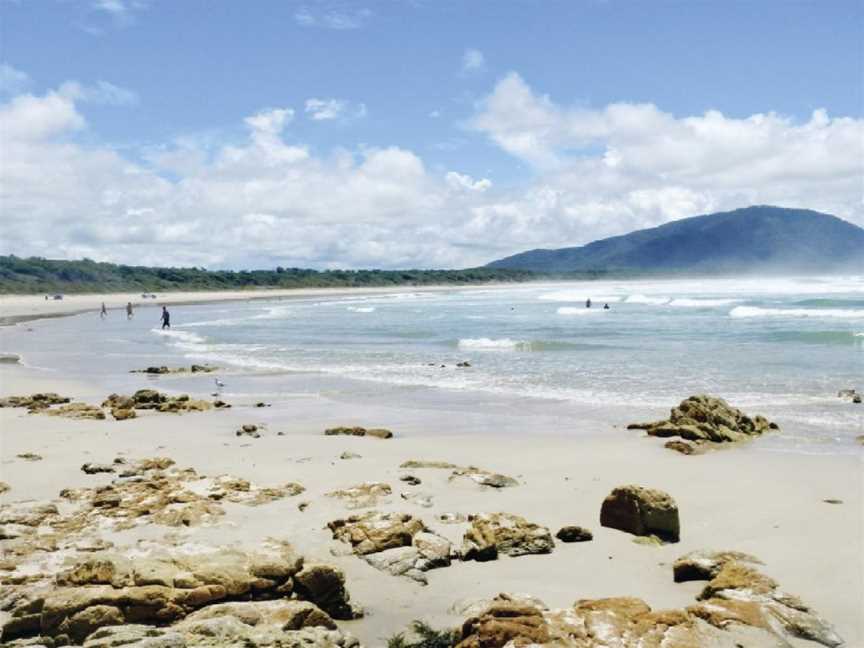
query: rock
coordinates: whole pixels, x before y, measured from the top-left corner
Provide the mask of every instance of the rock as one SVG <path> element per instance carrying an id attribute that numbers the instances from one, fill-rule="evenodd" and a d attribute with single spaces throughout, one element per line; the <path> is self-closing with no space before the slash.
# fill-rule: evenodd
<path id="1" fill-rule="evenodd" d="M 401 492 L 400 497 L 404 500 L 409 501 L 424 508 L 431 508 L 433 505 L 433 497 L 431 494 L 415 492 Z"/>
<path id="2" fill-rule="evenodd" d="M 367 482 L 350 488 L 332 491 L 325 494 L 326 496 L 340 499 L 346 501 L 347 506 L 354 509 L 367 508 L 377 505 L 379 497 L 389 496 L 392 491 L 388 484 L 379 482 Z"/>
<path id="3" fill-rule="evenodd" d="M 669 441 L 664 444 L 664 448 L 676 451 L 682 454 L 689 455 L 695 454 L 699 452 L 699 448 L 696 443 L 680 439 L 679 439 Z"/>
<path id="4" fill-rule="evenodd" d="M 429 532 L 419 532 L 414 536 L 412 546 L 396 547 L 379 552 L 363 555 L 364 560 L 372 566 L 395 576 L 405 576 L 425 585 L 427 581 L 424 571 L 449 566 L 451 562 L 452 546 L 448 540 Z"/>
<path id="5" fill-rule="evenodd" d="M 411 546 L 415 535 L 427 529 L 421 520 L 409 514 L 372 512 L 367 513 L 329 522 L 328 526 L 334 539 L 347 543 L 352 547 L 354 553 L 361 556 L 397 547 Z"/>
<path id="6" fill-rule="evenodd" d="M 353 452 L 345 451 L 341 453 L 339 458 L 342 460 L 358 459 L 362 456 Z"/>
<path id="7" fill-rule="evenodd" d="M 136 370 L 131 370 L 130 373 L 141 373 L 153 375 L 192 373 L 209 373 L 217 370 L 218 367 L 207 365 L 192 364 L 189 368 L 184 367 L 170 368 L 166 366 L 151 366 L 144 369 Z"/>
<path id="8" fill-rule="evenodd" d="M 825 503 L 838 505 L 843 504 L 843 500 L 835 498 L 828 498 L 821 500 Z"/>
<path id="9" fill-rule="evenodd" d="M 731 551 L 710 552 L 706 551 L 695 551 L 678 558 L 673 565 L 674 582 L 681 582 L 699 580 L 712 580 L 727 563 L 735 561 L 740 563 L 763 564 L 758 559 L 746 553 Z"/>
<path id="10" fill-rule="evenodd" d="M 469 517 L 472 526 L 464 533 L 461 553 L 463 560 L 487 561 L 496 559 L 500 553 L 514 557 L 530 554 L 541 554 L 550 553 L 554 547 L 554 542 L 548 529 L 527 521 L 522 517 L 506 513 L 484 513 Z"/>
<path id="11" fill-rule="evenodd" d="M 132 419 L 137 418 L 137 414 L 134 409 L 125 409 L 117 407 L 111 408 L 111 413 L 113 418 L 118 421 Z"/>
<path id="12" fill-rule="evenodd" d="M 88 462 L 81 466 L 81 470 L 86 474 L 109 473 L 115 473 L 115 464 L 106 464 L 92 463 Z"/>
<path id="13" fill-rule="evenodd" d="M 555 537 L 563 542 L 568 543 L 592 541 L 593 537 L 591 531 L 583 527 L 574 525 L 572 526 L 564 526 L 557 532 Z"/>
<path id="14" fill-rule="evenodd" d="M 10 353 L 0 353 L 0 364 L 19 364 L 21 359 L 19 355 Z"/>
<path id="15" fill-rule="evenodd" d="M 779 429 L 777 425 L 760 416 L 751 417 L 732 407 L 722 399 L 705 395 L 687 397 L 678 407 L 672 409 L 669 420 L 645 423 L 633 423 L 627 426 L 628 429 L 644 429 L 649 436 L 666 437 L 677 437 L 699 444 L 716 444 L 742 441 L 762 434 L 770 430 Z M 688 454 L 682 446 L 673 448 Z"/>
<path id="16" fill-rule="evenodd" d="M 40 461 L 44 458 L 40 455 L 35 453 L 29 452 L 21 453 L 15 456 L 24 460 L 33 462 Z"/>
<path id="17" fill-rule="evenodd" d="M 407 469 L 429 468 L 436 469 L 459 469 L 460 467 L 454 464 L 448 462 L 438 461 L 409 460 L 404 462 L 400 466 L 400 468 Z"/>
<path id="18" fill-rule="evenodd" d="M 0 494 L 2 494 L 7 492 L 12 489 L 11 488 L 8 484 L 8 483 L 0 481 Z"/>
<path id="19" fill-rule="evenodd" d="M 861 404 L 862 402 L 862 396 L 859 394 L 855 394 L 852 398 L 852 402 L 855 404 Z"/>
<path id="20" fill-rule="evenodd" d="M 407 474 L 399 477 L 400 481 L 404 482 L 410 485 L 415 486 L 421 484 L 421 480 L 417 477 L 413 475 Z"/>
<path id="21" fill-rule="evenodd" d="M 864 445 L 864 435 L 859 435 L 855 437 L 855 439 L 860 445 Z"/>
<path id="22" fill-rule="evenodd" d="M 468 368 L 472 366 L 469 361 L 463 361 L 458 363 L 455 365 L 459 368 Z"/>
<path id="23" fill-rule="evenodd" d="M 255 405 L 256 408 L 261 408 L 270 407 L 271 405 L 267 403 L 263 402 L 257 402 Z"/>
<path id="24" fill-rule="evenodd" d="M 166 413 L 179 413 L 199 411 L 206 411 L 214 408 L 231 407 L 222 401 L 215 401 L 211 402 L 202 400 L 192 399 L 187 395 L 169 396 L 152 389 L 137 390 L 131 397 L 117 394 L 110 394 L 101 405 L 112 410 L 153 410 Z"/>
<path id="25" fill-rule="evenodd" d="M 380 428 L 367 429 L 362 427 L 336 427 L 325 430 L 325 435 L 330 436 L 342 435 L 368 437 L 373 437 L 383 439 L 389 439 L 394 436 L 391 430 Z"/>
<path id="26" fill-rule="evenodd" d="M 260 434 L 258 431 L 258 426 L 253 424 L 244 424 L 235 433 L 236 436 L 248 436 L 254 438 L 260 438 Z"/>
<path id="27" fill-rule="evenodd" d="M 0 398 L 0 408 L 4 408 L 8 407 L 15 408 L 27 408 L 31 410 L 45 409 L 53 405 L 69 403 L 71 399 L 67 397 L 61 397 L 56 393 L 51 392 L 47 393 L 35 393 L 29 396 L 13 396 Z"/>
<path id="28" fill-rule="evenodd" d="M 655 535 L 667 542 L 678 542 L 680 535 L 679 515 L 677 505 L 672 497 L 663 491 L 631 485 L 614 488 L 602 503 L 600 515 L 600 524 L 605 527 L 618 529 L 639 536 Z"/>
<path id="29" fill-rule="evenodd" d="M 76 419 L 103 420 L 106 418 L 104 411 L 99 407 L 83 403 L 73 402 L 54 408 L 45 408 L 34 411 L 52 416 Z"/>
<path id="30" fill-rule="evenodd" d="M 357 610 L 349 603 L 350 597 L 345 587 L 345 581 L 344 574 L 337 568 L 322 564 L 308 564 L 294 576 L 294 590 L 300 597 L 313 602 L 336 619 L 352 619 L 361 617 L 363 613 Z"/>

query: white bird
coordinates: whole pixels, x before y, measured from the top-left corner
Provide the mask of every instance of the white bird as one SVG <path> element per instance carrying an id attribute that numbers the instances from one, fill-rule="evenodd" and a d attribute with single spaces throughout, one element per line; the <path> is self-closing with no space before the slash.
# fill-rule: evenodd
<path id="1" fill-rule="evenodd" d="M 225 387 L 225 384 L 217 378 L 214 378 L 214 381 L 217 387 L 220 389 Z"/>

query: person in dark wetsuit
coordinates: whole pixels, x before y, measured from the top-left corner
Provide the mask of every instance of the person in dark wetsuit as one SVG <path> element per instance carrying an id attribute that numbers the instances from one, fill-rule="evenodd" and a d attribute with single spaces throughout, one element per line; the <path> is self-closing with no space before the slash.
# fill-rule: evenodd
<path id="1" fill-rule="evenodd" d="M 169 328 L 170 330 L 170 314 L 166 306 L 163 306 L 163 310 L 161 315 L 162 325 L 162 329 Z"/>
<path id="2" fill-rule="evenodd" d="M 604 310 L 610 310 L 610 307 L 608 303 L 607 302 L 604 306 Z"/>
<path id="3" fill-rule="evenodd" d="M 592 304 L 591 300 L 589 297 L 586 301 L 585 307 L 587 308 L 591 308 Z"/>

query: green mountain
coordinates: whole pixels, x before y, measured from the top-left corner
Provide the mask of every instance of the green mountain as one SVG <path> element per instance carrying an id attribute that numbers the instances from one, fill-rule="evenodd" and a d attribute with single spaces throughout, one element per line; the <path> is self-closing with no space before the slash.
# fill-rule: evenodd
<path id="1" fill-rule="evenodd" d="M 596 241 L 581 247 L 531 250 L 492 262 L 486 267 L 500 269 L 517 269 L 545 273 L 560 273 L 580 271 L 723 272 L 797 272 L 864 271 L 864 229 L 831 215 L 809 210 L 761 206 L 754 206 L 731 211 L 692 217 L 624 235 Z"/>

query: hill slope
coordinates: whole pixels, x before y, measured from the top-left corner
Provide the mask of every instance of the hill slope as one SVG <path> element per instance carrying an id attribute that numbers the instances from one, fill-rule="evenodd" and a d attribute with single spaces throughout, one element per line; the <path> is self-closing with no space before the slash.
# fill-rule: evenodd
<path id="1" fill-rule="evenodd" d="M 532 250 L 492 262 L 489 268 L 530 270 L 537 272 L 569 272 L 591 270 L 681 271 L 723 272 L 864 270 L 864 229 L 833 216 L 815 211 L 764 206 L 754 206 L 737 210 L 693 217 L 671 222 L 655 228 L 636 231 L 626 235 L 599 240 L 581 247 Z"/>

